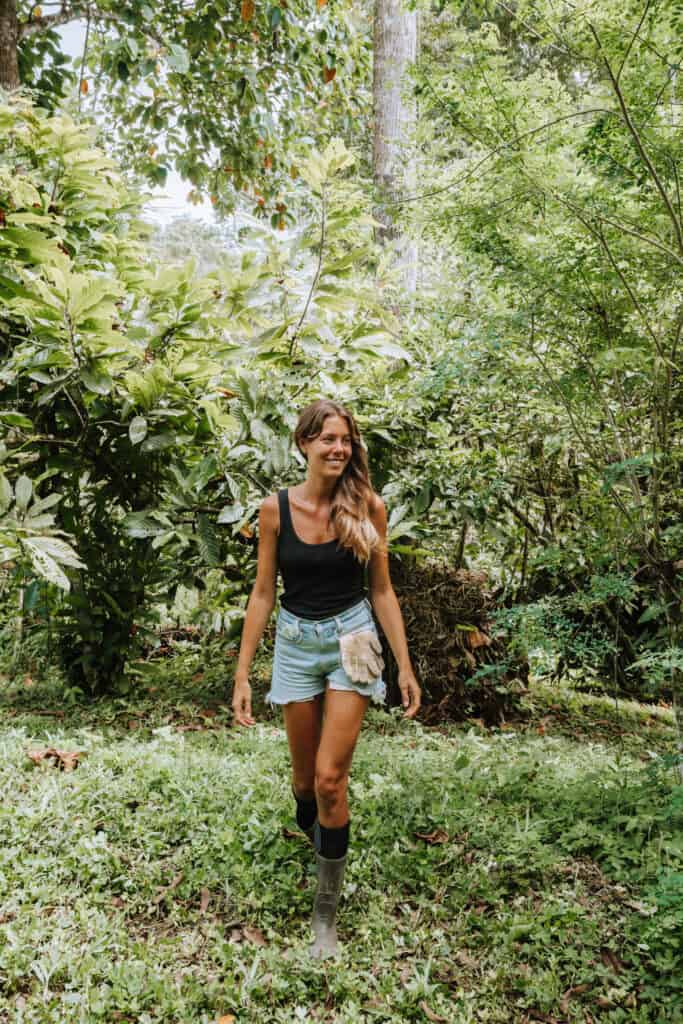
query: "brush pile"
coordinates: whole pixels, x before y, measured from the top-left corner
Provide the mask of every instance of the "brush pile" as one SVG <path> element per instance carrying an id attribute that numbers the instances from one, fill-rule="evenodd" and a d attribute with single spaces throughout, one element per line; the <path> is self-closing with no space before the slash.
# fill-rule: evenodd
<path id="1" fill-rule="evenodd" d="M 420 715 L 421 720 L 431 724 L 446 719 L 481 718 L 487 725 L 500 724 L 514 709 L 521 694 L 525 692 L 528 678 L 528 663 L 508 650 L 504 636 L 493 632 L 491 618 L 495 605 L 485 573 L 434 565 L 416 565 L 412 559 L 403 561 L 391 558 L 391 577 L 404 617 L 412 662 L 423 692 L 424 711 Z M 387 684 L 390 704 L 400 704 L 397 668 L 384 640 Z"/>

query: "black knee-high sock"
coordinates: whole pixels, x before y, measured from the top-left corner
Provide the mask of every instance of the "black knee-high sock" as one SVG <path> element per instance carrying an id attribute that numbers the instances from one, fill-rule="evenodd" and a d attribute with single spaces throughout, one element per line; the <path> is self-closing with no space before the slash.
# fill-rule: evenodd
<path id="1" fill-rule="evenodd" d="M 327 859 L 339 859 L 346 856 L 349 844 L 350 825 L 348 821 L 344 826 L 337 828 L 328 828 L 321 825 L 318 821 L 315 827 L 314 840 L 316 851 L 323 857 Z"/>
<path id="2" fill-rule="evenodd" d="M 302 799 L 293 791 L 296 803 L 296 821 L 299 828 L 303 830 L 310 829 L 316 821 L 317 815 L 317 805 L 315 799 L 309 800 Z"/>

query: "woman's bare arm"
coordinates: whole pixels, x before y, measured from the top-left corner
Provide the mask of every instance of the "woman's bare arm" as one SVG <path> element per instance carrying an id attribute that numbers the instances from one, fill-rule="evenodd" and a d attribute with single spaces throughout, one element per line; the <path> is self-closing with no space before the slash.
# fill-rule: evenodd
<path id="1" fill-rule="evenodd" d="M 236 723 L 243 725 L 254 725 L 251 708 L 251 688 L 248 680 L 249 670 L 260 640 L 274 607 L 275 601 L 277 566 L 277 541 L 279 525 L 279 515 L 277 495 L 270 495 L 262 504 L 259 515 L 259 532 L 257 574 L 247 605 L 235 678 L 232 704 Z"/>
<path id="2" fill-rule="evenodd" d="M 386 552 L 374 551 L 370 559 L 369 568 L 369 585 L 370 599 L 378 620 L 386 636 L 397 663 L 399 671 L 399 685 L 406 716 L 411 718 L 415 716 L 421 704 L 421 691 L 414 674 L 409 654 L 402 614 L 390 578 L 388 556 Z M 381 498 L 375 494 L 373 507 L 370 512 L 370 517 L 382 540 L 386 543 L 387 529 L 387 519 L 385 505 Z"/>

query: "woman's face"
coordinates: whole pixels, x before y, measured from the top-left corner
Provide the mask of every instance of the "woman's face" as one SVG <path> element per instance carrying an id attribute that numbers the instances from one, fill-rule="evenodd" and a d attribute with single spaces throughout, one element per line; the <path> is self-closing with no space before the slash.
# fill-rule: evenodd
<path id="1" fill-rule="evenodd" d="M 349 425 L 345 418 L 335 415 L 330 415 L 324 419 L 321 432 L 317 437 L 301 441 L 301 448 L 307 458 L 309 468 L 327 477 L 339 477 L 344 471 L 352 455 L 352 441 Z"/>

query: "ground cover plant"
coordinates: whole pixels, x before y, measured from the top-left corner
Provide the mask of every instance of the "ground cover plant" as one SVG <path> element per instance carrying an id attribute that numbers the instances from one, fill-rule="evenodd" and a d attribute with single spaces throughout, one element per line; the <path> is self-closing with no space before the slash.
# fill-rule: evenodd
<path id="1" fill-rule="evenodd" d="M 371 712 L 357 752 L 352 782 L 354 840 L 341 919 L 344 957 L 336 966 L 311 964 L 305 952 L 313 882 L 313 856 L 291 821 L 286 742 L 279 718 L 262 707 L 259 727 L 246 733 L 229 727 L 224 665 L 203 669 L 199 653 L 182 649 L 175 658 L 148 665 L 139 699 L 109 698 L 68 708 L 57 704 L 58 681 L 4 680 L 0 744 L 0 884 L 1 890 L 0 1015 L 10 1022 L 95 1022 L 329 1021 L 655 1022 L 683 1020 L 680 956 L 683 920 L 681 827 L 683 807 L 673 768 L 674 728 L 671 710 L 532 685 L 524 718 L 490 731 L 477 722 L 431 730 L 378 710 Z M 269 670 L 266 657 L 254 676 L 264 682 Z"/>

